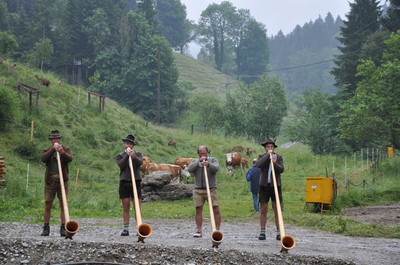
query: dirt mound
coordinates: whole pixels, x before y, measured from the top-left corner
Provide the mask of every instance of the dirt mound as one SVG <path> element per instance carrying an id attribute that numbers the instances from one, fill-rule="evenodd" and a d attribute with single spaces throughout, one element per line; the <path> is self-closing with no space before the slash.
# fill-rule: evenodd
<path id="1" fill-rule="evenodd" d="M 389 205 L 384 205 L 364 206 L 348 208 L 345 209 L 345 217 L 354 219 L 360 222 L 372 224 L 378 224 L 384 226 L 395 226 L 400 227 L 400 203 L 396 202 Z"/>

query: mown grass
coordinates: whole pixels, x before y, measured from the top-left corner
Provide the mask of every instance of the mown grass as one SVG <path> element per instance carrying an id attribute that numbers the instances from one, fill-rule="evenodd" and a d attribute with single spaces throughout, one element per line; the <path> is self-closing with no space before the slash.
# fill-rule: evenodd
<path id="1" fill-rule="evenodd" d="M 41 223 L 43 216 L 43 186 L 44 164 L 40 162 L 41 150 L 49 145 L 48 134 L 53 129 L 59 129 L 63 136 L 62 143 L 71 147 L 74 159 L 70 165 L 69 200 L 68 204 L 71 218 L 118 218 L 122 218 L 121 206 L 118 197 L 118 179 L 119 170 L 115 161 L 116 154 L 121 151 L 122 145 L 121 139 L 130 133 L 134 134 L 138 143 L 136 149 L 149 156 L 157 163 L 173 163 L 176 157 L 195 157 L 197 145 L 206 144 L 212 151 L 211 155 L 219 159 L 221 168 L 218 174 L 218 182 L 221 211 L 224 222 L 254 220 L 252 201 L 245 175 L 238 171 L 235 177 L 227 177 L 224 162 L 224 155 L 231 147 L 239 145 L 253 148 L 256 152 L 251 156 L 243 155 L 250 160 L 263 152 L 263 148 L 257 143 L 237 138 L 223 137 L 184 130 L 171 129 L 151 124 L 146 125 L 146 121 L 107 98 L 105 112 L 98 112 L 96 103 L 89 107 L 84 89 L 63 84 L 59 86 L 53 85 L 49 88 L 42 88 L 40 104 L 30 112 L 27 108 L 27 94 L 15 92 L 20 103 L 20 118 L 8 128 L 8 132 L 0 134 L 0 156 L 6 156 L 6 184 L 0 188 L 0 221 L 9 222 L 15 221 Z M 314 156 L 306 146 L 297 144 L 288 149 L 277 148 L 277 152 L 284 156 L 285 171 L 283 175 L 284 211 L 283 216 L 286 223 L 348 235 L 359 236 L 393 237 L 400 238 L 400 228 L 364 224 L 344 218 L 342 210 L 344 207 L 360 205 L 385 204 L 400 200 L 399 158 L 387 159 L 381 162 L 381 173 L 371 174 L 367 170 L 361 171 L 358 160 L 344 168 L 344 158 L 337 156 Z M 304 212 L 306 177 L 332 176 L 334 170 L 339 186 L 339 194 L 335 202 L 335 211 L 323 214 Z M 143 219 L 194 219 L 194 209 L 191 199 L 175 201 L 149 202 L 143 203 Z M 58 78 L 50 73 L 38 73 L 19 64 L 17 71 L 0 68 L 0 73 L 5 85 L 0 88 L 14 91 L 18 80 L 34 87 L 39 86 L 33 76 L 37 74 L 50 79 L 54 85 Z M 352 186 L 347 191 L 344 185 L 345 177 L 356 183 L 366 179 L 367 184 L 366 188 Z M 52 215 L 52 223 L 58 223 L 59 208 L 56 202 Z M 174 138 L 177 142 L 177 148 L 167 147 L 167 142 Z M 34 138 L 30 140 L 31 124 L 34 120 Z M 278 145 L 283 144 L 287 139 L 278 139 Z M 274 218 L 269 215 L 268 225 L 272 224 Z M 204 216 L 209 217 L 207 206 L 204 210 Z"/>

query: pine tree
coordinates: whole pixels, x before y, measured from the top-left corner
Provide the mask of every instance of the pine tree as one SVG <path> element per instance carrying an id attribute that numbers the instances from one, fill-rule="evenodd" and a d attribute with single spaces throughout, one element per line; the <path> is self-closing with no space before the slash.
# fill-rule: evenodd
<path id="1" fill-rule="evenodd" d="M 386 16 L 383 17 L 381 21 L 384 28 L 392 32 L 396 32 L 400 27 L 400 0 L 390 0 L 390 5 L 388 9 L 387 10 Z"/>
<path id="2" fill-rule="evenodd" d="M 330 72 L 335 76 L 336 84 L 340 89 L 339 94 L 341 98 L 346 99 L 354 95 L 354 93 L 359 77 L 356 77 L 356 73 L 357 67 L 361 58 L 360 54 L 360 50 L 368 36 L 379 29 L 379 18 L 381 14 L 380 8 L 376 0 L 357 0 L 353 3 L 350 3 L 351 11 L 346 16 L 347 20 L 344 21 L 344 25 L 341 29 L 341 35 L 338 39 L 342 45 L 339 48 L 341 54 L 337 56 L 335 61 L 336 67 Z"/>

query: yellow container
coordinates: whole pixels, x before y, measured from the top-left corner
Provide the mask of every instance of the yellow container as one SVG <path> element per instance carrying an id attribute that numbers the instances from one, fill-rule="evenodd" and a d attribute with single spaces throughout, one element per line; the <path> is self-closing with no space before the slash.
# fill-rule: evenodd
<path id="1" fill-rule="evenodd" d="M 306 203 L 315 203 L 332 204 L 333 200 L 333 191 L 334 183 L 332 178 L 316 177 L 310 177 L 306 178 Z"/>
<path id="2" fill-rule="evenodd" d="M 388 152 L 388 157 L 394 157 L 394 147 L 388 147 L 387 154 Z"/>

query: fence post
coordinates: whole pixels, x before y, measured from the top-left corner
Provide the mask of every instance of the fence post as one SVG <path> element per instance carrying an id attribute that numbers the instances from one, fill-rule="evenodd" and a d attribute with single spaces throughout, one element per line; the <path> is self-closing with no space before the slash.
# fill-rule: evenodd
<path id="1" fill-rule="evenodd" d="M 31 123 L 31 133 L 30 137 L 31 143 L 33 141 L 34 129 L 34 120 L 32 120 Z"/>
<path id="2" fill-rule="evenodd" d="M 364 168 L 363 157 L 363 150 L 361 147 L 361 161 L 362 175 L 363 175 Z"/>
<path id="3" fill-rule="evenodd" d="M 347 187 L 347 158 L 345 155 L 345 159 L 344 174 L 344 178 L 346 189 Z"/>

